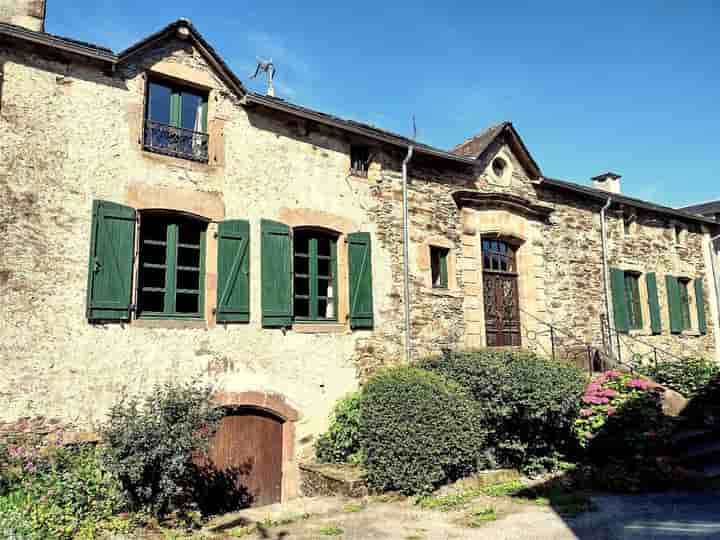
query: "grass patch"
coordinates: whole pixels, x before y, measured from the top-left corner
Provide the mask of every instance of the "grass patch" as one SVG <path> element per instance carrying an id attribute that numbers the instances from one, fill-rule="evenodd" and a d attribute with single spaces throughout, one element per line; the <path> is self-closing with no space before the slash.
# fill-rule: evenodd
<path id="1" fill-rule="evenodd" d="M 526 488 L 522 482 L 516 480 L 498 484 L 490 485 L 479 489 L 480 494 L 492 497 L 496 497 L 515 496 L 526 489 Z"/>
<path id="2" fill-rule="evenodd" d="M 234 528 L 226 532 L 228 535 L 234 538 L 243 538 L 248 536 L 254 533 L 257 529 L 256 524 L 251 524 L 245 526 Z"/>
<path id="3" fill-rule="evenodd" d="M 287 525 L 303 520 L 308 519 L 311 515 L 307 513 L 301 514 L 295 514 L 281 517 L 277 519 L 266 518 L 258 524 L 261 528 L 268 529 Z"/>
<path id="4" fill-rule="evenodd" d="M 483 526 L 486 523 L 497 520 L 498 518 L 496 510 L 491 507 L 487 507 L 489 508 L 479 509 L 471 512 L 468 516 L 466 522 L 467 527 L 476 528 Z"/>
<path id="5" fill-rule="evenodd" d="M 321 535 L 328 536 L 339 536 L 343 534 L 344 530 L 336 525 L 329 525 L 322 527 L 319 531 Z"/>
<path id="6" fill-rule="evenodd" d="M 374 503 L 388 503 L 397 502 L 402 500 L 406 497 L 396 493 L 385 493 L 387 494 L 375 495 L 370 497 L 370 501 Z"/>
<path id="7" fill-rule="evenodd" d="M 413 534 L 406 537 L 405 540 L 424 540 L 424 536 L 417 534 Z"/>
<path id="8" fill-rule="evenodd" d="M 358 503 L 350 503 L 346 505 L 343 509 L 343 512 L 348 513 L 352 513 L 359 512 L 365 509 L 366 509 L 366 503 L 362 502 Z"/>

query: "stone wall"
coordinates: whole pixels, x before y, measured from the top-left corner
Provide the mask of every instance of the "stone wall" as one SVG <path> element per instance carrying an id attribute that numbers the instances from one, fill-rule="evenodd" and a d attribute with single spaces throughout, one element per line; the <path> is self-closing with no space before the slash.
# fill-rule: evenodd
<path id="1" fill-rule="evenodd" d="M 5 22 L 16 25 L 25 27 L 31 30 L 38 31 L 43 31 L 46 5 L 46 0 L 0 0 L 0 22 Z"/>
<path id="2" fill-rule="evenodd" d="M 405 153 L 375 144 L 369 178 L 348 175 L 350 138 L 337 130 L 256 107 L 245 107 L 189 42 L 176 39 L 146 50 L 110 76 L 89 65 L 47 60 L 30 51 L 0 45 L 0 69 L 4 75 L 0 108 L 0 254 L 0 336 L 0 395 L 4 401 L 0 421 L 14 422 L 19 418 L 51 418 L 80 430 L 95 430 L 111 403 L 125 392 L 147 392 L 154 382 L 195 377 L 227 393 L 257 392 L 281 396 L 301 415 L 295 430 L 298 455 L 309 455 L 314 437 L 325 428 L 332 405 L 378 367 L 403 361 L 403 284 L 401 163 Z M 483 346 L 484 325 L 480 241 L 483 234 L 508 234 L 523 239 L 520 280 L 525 345 L 548 351 L 541 322 L 559 324 L 584 340 L 599 343 L 603 302 L 599 204 L 534 183 L 507 146 L 497 147 L 509 166 L 504 176 L 416 154 L 410 166 L 410 269 L 414 358 L 454 348 Z M 251 323 L 219 327 L 212 312 L 216 282 L 214 223 L 209 228 L 205 321 L 182 324 L 133 322 L 125 325 L 90 325 L 85 318 L 85 304 L 92 201 L 102 199 L 143 208 L 164 206 L 194 212 L 212 220 L 249 219 L 251 226 Z M 342 319 L 328 331 L 313 329 L 268 330 L 260 326 L 260 219 L 329 227 L 341 235 L 365 230 L 372 234 L 375 329 L 352 332 Z M 209 89 L 210 161 L 204 165 L 144 152 L 141 144 L 147 69 Z M 610 216 L 610 265 L 658 273 L 664 334 L 641 337 L 675 351 L 697 350 L 712 355 L 715 326 L 709 324 L 709 335 L 670 336 L 661 275 L 670 274 L 704 275 L 700 232 L 689 232 L 684 246 L 673 246 L 669 221 L 639 214 L 637 232 L 631 239 L 618 236 L 618 216 Z M 531 205 L 546 205 L 552 212 L 547 219 L 508 208 L 460 208 L 451 195 L 461 189 L 519 197 Z M 429 282 L 428 248 L 434 245 L 449 249 L 452 273 L 448 290 L 433 289 Z"/>

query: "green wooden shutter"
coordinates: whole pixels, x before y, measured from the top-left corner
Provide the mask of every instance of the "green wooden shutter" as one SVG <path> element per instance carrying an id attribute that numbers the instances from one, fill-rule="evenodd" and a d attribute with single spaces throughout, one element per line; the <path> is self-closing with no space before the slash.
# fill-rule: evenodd
<path id="1" fill-rule="evenodd" d="M 96 200 L 93 203 L 87 298 L 87 318 L 91 321 L 129 321 L 130 311 L 132 299 L 132 286 L 136 213 L 132 208 L 106 201 Z"/>
<path id="2" fill-rule="evenodd" d="M 652 272 L 646 274 L 646 284 L 647 290 L 651 324 L 651 329 L 653 334 L 660 334 L 662 331 L 662 327 L 660 310 L 657 287 L 656 274 Z"/>
<path id="3" fill-rule="evenodd" d="M 218 229 L 218 259 L 217 322 L 249 322 L 250 306 L 250 288 L 249 281 L 250 259 L 250 231 L 249 222 L 244 220 L 228 220 L 220 223 Z"/>
<path id="4" fill-rule="evenodd" d="M 681 302 L 679 286 L 677 279 L 670 275 L 666 275 L 666 284 L 670 322 L 670 328 L 672 333 L 682 333 L 683 327 L 683 322 Z"/>
<path id="5" fill-rule="evenodd" d="M 371 244 L 370 235 L 367 231 L 348 234 L 348 252 L 350 299 L 350 328 L 374 328 L 373 309 L 372 275 L 371 254 Z"/>
<path id="6" fill-rule="evenodd" d="M 208 103 L 207 99 L 205 99 L 202 104 L 202 110 L 201 114 L 202 122 L 202 132 L 204 133 L 208 133 Z"/>
<path id="7" fill-rule="evenodd" d="M 707 334 L 707 324 L 705 314 L 705 306 L 704 297 L 703 278 L 697 278 L 694 280 L 695 292 L 695 297 L 698 319 L 698 327 L 701 334 Z"/>
<path id="8" fill-rule="evenodd" d="M 610 268 L 610 274 L 611 288 L 612 294 L 613 310 L 616 330 L 620 332 L 629 332 L 629 317 L 624 276 L 624 271 L 614 268 Z"/>
<path id="9" fill-rule="evenodd" d="M 262 326 L 267 327 L 287 327 L 291 325 L 292 319 L 292 292 L 291 279 L 292 275 L 291 264 L 292 256 L 291 249 L 290 230 L 287 225 L 277 222 L 266 220 L 261 220 L 261 276 Z"/>
<path id="10" fill-rule="evenodd" d="M 170 125 L 174 127 L 181 128 L 182 126 L 182 96 L 180 92 L 173 90 L 171 94 L 170 107 Z"/>

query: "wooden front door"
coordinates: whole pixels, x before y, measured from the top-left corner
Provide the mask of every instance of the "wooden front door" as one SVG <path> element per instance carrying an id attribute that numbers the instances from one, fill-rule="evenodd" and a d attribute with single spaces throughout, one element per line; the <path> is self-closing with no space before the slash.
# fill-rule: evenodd
<path id="1" fill-rule="evenodd" d="M 521 346 L 521 340 L 519 306 L 518 281 L 514 247 L 503 240 L 482 240 L 483 262 L 483 273 L 484 307 L 486 334 L 486 342 L 488 347 L 510 346 Z"/>
<path id="2" fill-rule="evenodd" d="M 283 428 L 283 422 L 270 414 L 254 410 L 230 413 L 222 419 L 209 454 L 211 462 L 218 470 L 228 472 L 234 479 L 238 489 L 248 492 L 250 506 L 261 506 L 281 501 Z"/>

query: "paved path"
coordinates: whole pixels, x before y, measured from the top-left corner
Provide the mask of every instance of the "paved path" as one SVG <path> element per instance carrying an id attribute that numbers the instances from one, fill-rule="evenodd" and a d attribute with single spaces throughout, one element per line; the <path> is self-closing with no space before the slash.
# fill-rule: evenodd
<path id="1" fill-rule="evenodd" d="M 273 519 L 278 521 L 291 516 L 310 514 L 307 519 L 296 519 L 291 523 L 261 529 L 243 537 L 251 540 L 255 538 L 297 540 L 337 539 L 342 540 L 469 540 L 482 539 L 505 540 L 655 540 L 720 539 L 720 493 L 665 493 L 636 496 L 602 495 L 591 497 L 599 509 L 573 518 L 560 517 L 551 507 L 517 503 L 509 499 L 482 499 L 473 504 L 477 508 L 493 506 L 501 517 L 478 528 L 467 527 L 467 511 L 446 513 L 419 509 L 408 500 L 392 502 L 372 502 L 362 509 L 357 509 L 357 503 L 347 499 L 303 499 L 283 505 L 245 511 L 233 517 L 237 523 Z M 336 536 L 327 536 L 333 526 L 343 531 Z"/>

